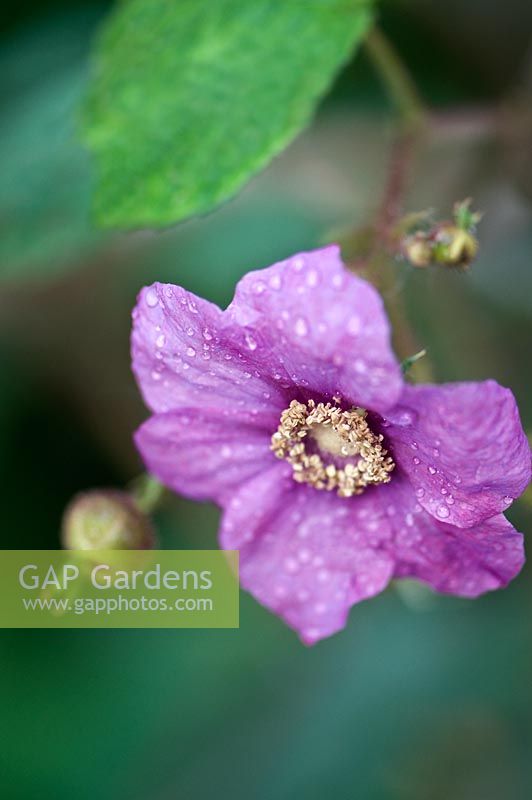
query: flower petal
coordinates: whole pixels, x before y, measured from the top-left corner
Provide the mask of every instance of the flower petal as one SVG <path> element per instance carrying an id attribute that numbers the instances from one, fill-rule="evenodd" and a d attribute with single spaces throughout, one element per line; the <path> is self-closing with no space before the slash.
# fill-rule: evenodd
<path id="1" fill-rule="evenodd" d="M 386 415 L 384 432 L 397 465 L 408 477 L 422 506 L 442 522 L 461 527 L 472 526 L 503 511 L 523 492 L 530 480 L 531 468 L 530 449 L 521 425 L 518 411 L 513 394 L 492 380 L 480 383 L 460 383 L 437 386 L 406 386 L 397 407 Z"/>
<path id="2" fill-rule="evenodd" d="M 272 379 L 268 381 L 245 356 L 246 348 L 243 332 L 240 347 L 230 342 L 222 327 L 235 334 L 223 319 L 223 312 L 216 306 L 185 291 L 181 287 L 157 283 L 142 290 L 133 313 L 132 349 L 133 369 L 147 405 L 155 412 L 164 412 L 192 405 L 199 408 L 223 408 L 246 407 L 270 414 L 272 431 L 277 427 L 280 410 L 285 406 L 285 396 Z"/>
<path id="3" fill-rule="evenodd" d="M 282 618 L 297 631 L 304 643 L 311 644 L 344 627 L 349 609 L 354 604 L 385 589 L 393 571 L 393 559 L 385 552 L 380 550 L 373 540 L 374 523 L 369 516 L 357 516 L 358 503 L 340 499 L 335 495 L 295 484 L 285 464 L 280 464 L 244 485 L 227 506 L 222 520 L 221 543 L 225 549 L 240 549 L 240 579 L 243 587 L 252 593 L 257 600 Z"/>
<path id="4" fill-rule="evenodd" d="M 211 500 L 223 504 L 227 496 L 234 494 L 241 484 L 277 463 L 269 448 L 270 438 L 269 415 L 245 411 L 222 410 L 216 413 L 200 409 L 184 409 L 164 414 L 156 414 L 148 419 L 136 432 L 135 441 L 146 466 L 162 483 L 179 493 L 198 500 Z"/>
<path id="5" fill-rule="evenodd" d="M 260 602 L 296 629 L 304 642 L 310 644 L 344 627 L 349 609 L 354 604 L 383 590 L 391 578 L 413 577 L 425 582 L 437 591 L 465 597 L 473 597 L 504 586 L 518 574 L 524 562 L 523 538 L 501 514 L 473 528 L 464 529 L 440 522 L 422 508 L 406 478 L 398 472 L 389 484 L 368 489 L 360 496 L 348 499 L 294 483 L 284 464 L 278 464 L 247 482 L 226 506 L 221 528 L 221 544 L 225 549 L 240 549 L 240 579 L 243 586 Z"/>
<path id="6" fill-rule="evenodd" d="M 338 245 L 332 245 L 323 249 L 301 254 L 263 270 L 248 273 L 238 284 L 233 302 L 226 311 L 227 316 L 252 336 L 263 369 L 278 380 L 308 388 L 308 393 L 329 396 L 339 394 L 350 402 L 381 412 L 392 406 L 401 392 L 402 380 L 399 366 L 391 349 L 389 325 L 380 296 L 370 284 L 347 271 L 341 260 Z"/>
<path id="7" fill-rule="evenodd" d="M 502 514 L 493 517 L 476 526 L 465 529 L 439 522 L 416 503 L 410 492 L 401 492 L 396 492 L 396 499 L 393 526 L 393 549 L 396 566 L 394 576 L 416 578 L 428 584 L 436 591 L 471 598 L 504 587 L 520 572 L 525 560 L 522 534 L 518 533 Z"/>

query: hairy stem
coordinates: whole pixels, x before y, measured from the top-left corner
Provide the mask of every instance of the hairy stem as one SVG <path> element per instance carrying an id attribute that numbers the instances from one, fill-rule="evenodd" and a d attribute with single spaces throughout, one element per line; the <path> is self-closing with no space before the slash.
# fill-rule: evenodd
<path id="1" fill-rule="evenodd" d="M 398 116 L 398 130 L 391 152 L 389 169 L 382 200 L 373 225 L 373 246 L 365 265 L 366 270 L 383 293 L 392 324 L 396 349 L 401 358 L 407 358 L 421 349 L 407 317 L 404 299 L 397 283 L 397 265 L 394 260 L 394 229 L 402 213 L 402 207 L 408 184 L 417 145 L 425 130 L 427 117 L 415 83 L 392 45 L 380 29 L 375 26 L 366 39 L 365 44 L 369 55 L 396 109 Z M 424 358 L 415 364 L 412 370 L 417 379 L 429 381 L 433 378 L 432 369 L 428 359 Z"/>
<path id="2" fill-rule="evenodd" d="M 371 60 L 396 108 L 404 129 L 421 127 L 424 123 L 425 111 L 416 86 L 408 71 L 391 43 L 378 27 L 374 27 L 365 39 L 365 46 Z"/>

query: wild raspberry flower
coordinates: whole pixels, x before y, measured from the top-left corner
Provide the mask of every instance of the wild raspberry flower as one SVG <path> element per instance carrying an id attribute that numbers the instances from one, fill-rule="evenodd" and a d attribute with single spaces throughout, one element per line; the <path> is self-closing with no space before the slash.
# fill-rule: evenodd
<path id="1" fill-rule="evenodd" d="M 136 443 L 148 469 L 173 490 L 198 500 L 212 500 L 223 508 L 220 536 L 221 547 L 240 550 L 241 585 L 312 643 L 344 627 L 350 606 L 383 590 L 392 578 L 415 577 L 441 592 L 470 597 L 504 586 L 519 572 L 524 560 L 522 537 L 501 514 L 522 492 L 530 480 L 530 453 L 512 393 L 493 382 L 414 386 L 405 383 L 391 347 L 388 322 L 377 290 L 345 269 L 335 245 L 247 274 L 237 285 L 234 300 L 225 311 L 177 286 L 156 284 L 142 291 L 134 315 L 132 342 L 133 369 L 152 416 L 136 432 Z"/>

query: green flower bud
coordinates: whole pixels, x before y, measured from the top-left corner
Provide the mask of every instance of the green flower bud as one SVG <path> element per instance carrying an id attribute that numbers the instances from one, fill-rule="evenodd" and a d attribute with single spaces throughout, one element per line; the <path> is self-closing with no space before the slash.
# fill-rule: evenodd
<path id="1" fill-rule="evenodd" d="M 403 253 L 409 262 L 415 267 L 426 267 L 432 262 L 432 246 L 423 233 L 417 233 L 406 238 L 403 243 Z"/>
<path id="2" fill-rule="evenodd" d="M 448 224 L 442 224 L 438 229 L 435 238 L 435 244 L 433 250 L 433 260 L 437 263 L 446 266 L 466 268 L 472 263 L 476 256 L 479 248 L 478 241 L 472 233 L 457 226 Z"/>
<path id="3" fill-rule="evenodd" d="M 155 547 L 155 534 L 149 518 L 138 508 L 128 493 L 114 490 L 94 490 L 77 495 L 66 508 L 63 519 L 62 530 L 63 546 L 67 549 L 83 550 L 106 549 L 129 549 L 136 550 L 149 549 Z"/>

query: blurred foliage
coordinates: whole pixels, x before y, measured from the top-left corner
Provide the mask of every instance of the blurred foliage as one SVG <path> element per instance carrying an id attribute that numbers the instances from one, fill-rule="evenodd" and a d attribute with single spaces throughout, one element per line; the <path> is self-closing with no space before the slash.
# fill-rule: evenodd
<path id="1" fill-rule="evenodd" d="M 11 800 L 90 798 L 135 800 L 223 796 L 281 800 L 361 797 L 367 800 L 523 800 L 532 789 L 532 629 L 532 573 L 528 567 L 508 589 L 472 602 L 440 597 L 412 609 L 392 591 L 353 610 L 347 630 L 309 650 L 280 622 L 243 593 L 240 631 L 2 631 L 0 636 L 3 794 Z M 81 88 L 87 45 L 101 6 L 39 20 L 36 13 L 48 4 L 25 0 L 11 7 L 4 21 L 1 87 L 4 106 L 0 160 L 16 191 L 1 194 L 2 274 L 11 278 L 0 290 L 0 474 L 2 547 L 58 547 L 61 514 L 72 494 L 89 487 L 124 485 L 142 469 L 131 444 L 131 432 L 146 414 L 129 370 L 129 313 L 140 285 L 159 279 L 178 282 L 218 303 L 228 303 L 239 275 L 329 238 L 333 229 L 367 222 L 378 204 L 386 169 L 390 132 L 386 101 L 364 58 L 346 69 L 312 128 L 233 201 L 211 215 L 160 234 L 146 233 L 100 240 L 88 220 L 90 167 L 72 134 L 75 85 Z M 500 100 L 519 93 L 519 109 L 530 102 L 526 63 L 531 5 L 515 1 L 416 2 L 382 5 L 382 23 L 413 70 L 427 100 L 440 111 L 418 156 L 405 211 L 429 207 L 445 214 L 455 200 L 471 195 L 486 215 L 479 228 L 481 255 L 469 275 L 396 266 L 420 344 L 428 349 L 439 380 L 496 379 L 515 390 L 526 428 L 532 429 L 530 264 L 532 228 L 530 159 L 513 160 L 514 144 L 525 147 L 519 113 L 501 128 L 493 112 Z M 165 547 L 215 547 L 218 512 L 211 506 L 170 497 L 155 519 Z M 518 502 L 509 516 L 521 530 L 530 530 L 530 507 Z M 56 193 L 63 154 L 70 180 Z M 64 88 L 63 100 L 53 100 L 52 86 Z"/>
<path id="2" fill-rule="evenodd" d="M 76 125 L 79 104 L 85 90 L 87 68 L 86 59 L 90 35 L 100 11 L 87 8 L 82 12 L 56 18 L 15 36 L 0 51 L 0 94 L 3 106 L 0 135 L 0 280 L 54 273 L 74 263 L 102 239 L 102 235 L 91 223 L 89 212 L 91 192 L 89 158 L 77 140 Z"/>

